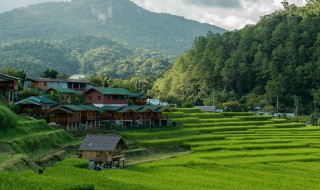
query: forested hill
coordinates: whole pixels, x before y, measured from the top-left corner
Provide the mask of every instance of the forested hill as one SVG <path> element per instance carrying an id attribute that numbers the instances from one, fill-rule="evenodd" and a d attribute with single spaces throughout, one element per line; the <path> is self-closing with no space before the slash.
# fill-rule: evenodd
<path id="1" fill-rule="evenodd" d="M 31 39 L 51 40 L 64 39 L 91 34 L 96 35 L 101 35 L 121 41 L 126 42 L 135 47 L 165 52 L 173 55 L 177 55 L 190 48 L 194 39 L 198 36 L 206 34 L 210 30 L 214 32 L 224 32 L 225 30 L 218 27 L 207 24 L 203 24 L 195 21 L 187 20 L 181 17 L 165 14 L 153 13 L 143 9 L 132 2 L 128 0 L 73 0 L 70 2 L 59 2 L 43 3 L 30 6 L 26 8 L 20 8 L 15 10 L 0 14 L 0 42 L 7 42 L 12 40 Z"/>
<path id="2" fill-rule="evenodd" d="M 0 71 L 13 68 L 22 69 L 26 72 L 27 76 L 34 76 L 38 77 L 42 72 L 48 68 L 57 70 L 61 74 L 65 74 L 70 75 L 79 73 L 88 74 L 93 73 L 101 75 L 106 73 L 109 77 L 116 78 L 129 79 L 133 77 L 140 77 L 149 78 L 153 81 L 158 77 L 162 76 L 165 72 L 171 68 L 172 64 L 168 57 L 156 52 L 134 48 L 131 47 L 126 44 L 111 40 L 102 36 L 97 36 L 89 35 L 87 36 L 77 37 L 66 40 L 52 41 L 52 42 L 37 40 L 21 40 L 3 44 L 0 48 Z"/>
<path id="3" fill-rule="evenodd" d="M 320 1 L 309 1 L 305 7 L 298 7 L 285 3 L 285 10 L 275 12 L 265 16 L 255 25 L 247 26 L 241 30 L 218 34 L 210 33 L 206 36 L 197 38 L 192 48 L 177 59 L 172 69 L 162 78 L 157 81 L 153 89 L 153 93 L 162 99 L 169 99 L 179 102 L 187 102 L 191 104 L 212 104 L 213 96 L 217 104 L 228 100 L 234 99 L 248 106 L 275 106 L 276 97 L 279 97 L 281 111 L 293 111 L 294 99 L 298 99 L 300 103 L 299 111 L 311 111 L 312 100 L 320 101 L 320 30 L 319 26 L 320 20 Z"/>

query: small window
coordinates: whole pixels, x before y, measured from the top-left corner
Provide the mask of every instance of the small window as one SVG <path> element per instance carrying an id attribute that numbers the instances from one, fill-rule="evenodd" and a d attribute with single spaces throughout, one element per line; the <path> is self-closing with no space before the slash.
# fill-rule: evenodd
<path id="1" fill-rule="evenodd" d="M 101 100 L 101 96 L 98 96 L 97 99 L 100 100 Z"/>
<path id="2" fill-rule="evenodd" d="M 92 100 L 92 96 L 88 96 L 88 99 L 91 100 Z"/>
<path id="3" fill-rule="evenodd" d="M 47 86 L 47 84 L 48 83 L 44 82 L 44 86 Z"/>

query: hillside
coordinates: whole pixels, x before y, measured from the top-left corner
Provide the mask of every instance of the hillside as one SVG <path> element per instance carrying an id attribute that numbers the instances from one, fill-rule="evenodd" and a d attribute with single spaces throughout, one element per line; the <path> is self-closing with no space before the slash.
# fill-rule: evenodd
<path id="1" fill-rule="evenodd" d="M 210 30 L 214 32 L 223 32 L 226 30 L 208 24 L 204 24 L 184 19 L 185 18 L 166 14 L 153 13 L 143 9 L 128 0 L 74 0 L 70 2 L 59 2 L 43 3 L 30 6 L 26 8 L 20 8 L 15 10 L 0 14 L 0 42 L 6 42 L 14 40 L 31 39 L 50 40 L 65 39 L 87 35 L 102 35 L 112 39 L 125 42 L 136 47 L 166 52 L 171 55 L 177 55 L 190 48 L 195 37 L 206 34 Z"/>
<path id="2" fill-rule="evenodd" d="M 318 189 L 320 182 L 318 178 L 320 165 L 319 145 L 320 128 L 316 126 L 306 126 L 302 123 L 289 123 L 284 119 L 274 119 L 263 116 L 256 116 L 251 113 L 242 112 L 222 113 L 202 113 L 196 109 L 175 109 L 173 113 L 169 113 L 170 117 L 180 125 L 178 127 L 168 128 L 139 129 L 121 132 L 127 142 L 139 144 L 141 148 L 137 150 L 137 154 L 142 148 L 151 149 L 155 152 L 183 147 L 192 151 L 187 154 L 165 159 L 160 159 L 120 169 L 105 169 L 99 172 L 88 169 L 88 161 L 81 159 L 67 159 L 46 169 L 43 174 L 38 174 L 28 171 L 20 173 L 0 172 L 0 180 L 6 182 L 0 184 L 1 189 L 46 189 L 162 189 L 187 189 L 214 190 L 235 189 L 239 190 L 258 189 L 267 190 L 271 189 L 286 190 L 301 190 Z M 146 159 L 148 155 L 140 154 L 140 160 Z M 130 157 L 125 162 L 130 162 Z"/>
<path id="3" fill-rule="evenodd" d="M 16 171 L 16 172 L 33 169 L 36 172 L 40 171 L 58 161 L 67 157 L 69 150 L 69 153 L 78 149 L 78 140 L 70 135 L 62 129 L 56 129 L 47 125 L 47 123 L 43 120 L 37 120 L 22 118 L 14 114 L 6 107 L 0 104 L 0 173 L 3 171 Z M 0 189 L 4 189 L 1 186 L 0 184 Z"/>
<path id="4" fill-rule="evenodd" d="M 80 73 L 86 74 L 91 73 L 106 74 L 113 78 L 117 78 L 128 79 L 128 78 L 145 76 L 145 78 L 156 78 L 161 76 L 172 67 L 172 63 L 169 58 L 159 53 L 130 47 L 126 44 L 100 36 L 88 35 L 86 36 L 77 37 L 64 40 L 57 40 L 52 42 L 39 40 L 21 40 L 3 44 L 0 48 L 0 70 L 5 70 L 11 68 L 15 68 L 24 69 L 28 76 L 33 76 L 38 77 L 42 72 L 48 68 L 57 70 L 61 74 L 65 74 L 70 75 Z"/>
<path id="5" fill-rule="evenodd" d="M 209 33 L 205 36 L 197 38 L 192 48 L 177 59 L 172 69 L 166 73 L 164 77 L 157 81 L 153 89 L 153 94 L 158 96 L 158 98 L 181 104 L 185 103 L 199 105 L 203 104 L 212 105 L 212 100 L 215 99 L 216 104 L 235 99 L 249 109 L 256 107 L 270 107 L 275 106 L 277 97 L 279 98 L 281 112 L 293 112 L 295 107 L 295 100 L 299 101 L 299 113 L 309 113 L 313 110 L 312 101 L 320 101 L 319 90 L 320 67 L 319 60 L 320 28 L 318 27 L 320 20 L 318 1 L 309 1 L 307 5 L 299 8 L 293 5 L 287 5 L 285 9 L 265 16 L 255 25 L 249 25 L 240 30 L 218 34 Z"/>

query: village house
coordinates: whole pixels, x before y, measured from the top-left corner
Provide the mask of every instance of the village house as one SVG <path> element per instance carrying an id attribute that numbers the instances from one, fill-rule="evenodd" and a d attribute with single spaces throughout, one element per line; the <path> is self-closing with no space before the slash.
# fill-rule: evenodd
<path id="1" fill-rule="evenodd" d="M 122 88 L 109 88 L 95 87 L 83 92 L 85 105 L 86 104 L 93 104 L 97 107 L 101 107 L 105 105 L 114 106 L 127 106 L 129 103 L 129 98 L 130 92 Z"/>
<path id="2" fill-rule="evenodd" d="M 125 156 L 123 149 L 128 149 L 128 147 L 121 136 L 114 135 L 96 134 L 87 134 L 87 135 L 84 140 L 79 149 L 81 151 L 83 159 L 87 159 L 89 162 L 89 166 L 93 169 L 97 164 L 107 167 L 111 167 L 115 166 L 119 167 L 124 166 Z"/>
<path id="3" fill-rule="evenodd" d="M 0 100 L 6 102 L 13 102 L 17 97 L 19 85 L 20 78 L 17 78 L 12 76 L 0 74 Z"/>
<path id="4" fill-rule="evenodd" d="M 92 87 L 92 86 L 90 83 L 83 80 L 77 79 L 60 79 L 42 78 L 37 78 L 27 77 L 24 84 L 24 88 L 36 87 L 44 91 L 51 88 L 68 88 L 77 91 L 84 91 Z"/>
<path id="5" fill-rule="evenodd" d="M 52 108 L 60 104 L 44 96 L 33 96 L 26 99 L 16 102 L 15 104 L 20 106 L 20 114 L 31 114 L 35 116 L 43 116 L 47 115 L 48 111 Z"/>
<path id="6" fill-rule="evenodd" d="M 137 105 L 133 106 L 104 106 L 100 108 L 102 110 L 101 119 L 105 121 L 114 122 L 123 125 L 164 125 L 162 126 L 168 125 L 168 118 L 163 115 L 164 112 L 171 112 L 169 109 L 161 106 L 151 105 Z"/>
<path id="7" fill-rule="evenodd" d="M 44 94 L 47 94 L 54 99 L 59 99 L 59 102 L 63 102 L 68 104 L 72 104 L 77 102 L 81 102 L 82 98 L 82 94 L 77 91 L 67 88 L 50 88 L 46 90 L 45 89 Z"/>
<path id="8" fill-rule="evenodd" d="M 53 125 L 53 123 L 61 125 L 64 128 L 68 131 L 84 130 L 88 130 L 101 127 L 100 126 L 100 109 L 97 108 L 91 105 L 62 105 L 55 108 L 54 108 L 49 111 L 50 115 L 50 121 Z"/>

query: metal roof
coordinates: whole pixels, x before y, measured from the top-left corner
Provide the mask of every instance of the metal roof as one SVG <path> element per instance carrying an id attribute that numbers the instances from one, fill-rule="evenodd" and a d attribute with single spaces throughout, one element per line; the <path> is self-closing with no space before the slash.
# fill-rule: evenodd
<path id="1" fill-rule="evenodd" d="M 123 149 L 124 148 L 128 148 L 128 147 L 125 143 L 122 137 L 115 135 L 95 134 L 87 134 L 87 135 L 85 139 L 78 150 L 82 150 L 103 151 L 114 151 L 117 145 L 121 145 Z"/>
<path id="2" fill-rule="evenodd" d="M 115 111 L 119 110 L 125 106 L 104 106 L 100 108 L 102 109 L 100 110 L 105 111 Z"/>
<path id="3" fill-rule="evenodd" d="M 50 88 L 45 91 L 46 92 L 47 92 L 51 90 L 52 90 L 65 94 L 80 94 L 80 93 L 74 90 L 67 88 Z"/>
<path id="4" fill-rule="evenodd" d="M 121 88 L 107 88 L 99 87 L 96 87 L 92 88 L 84 92 L 86 92 L 94 89 L 98 91 L 102 94 L 107 95 L 125 95 L 129 96 L 131 93 L 125 89 Z"/>
<path id="5" fill-rule="evenodd" d="M 8 75 L 0 74 L 0 78 L 4 80 L 11 81 L 15 81 L 22 80 L 22 79 Z"/>
<path id="6" fill-rule="evenodd" d="M 28 98 L 15 103 L 16 104 L 34 104 L 38 105 L 49 104 L 55 104 L 57 105 L 58 103 L 46 97 L 42 96 L 33 96 Z"/>

